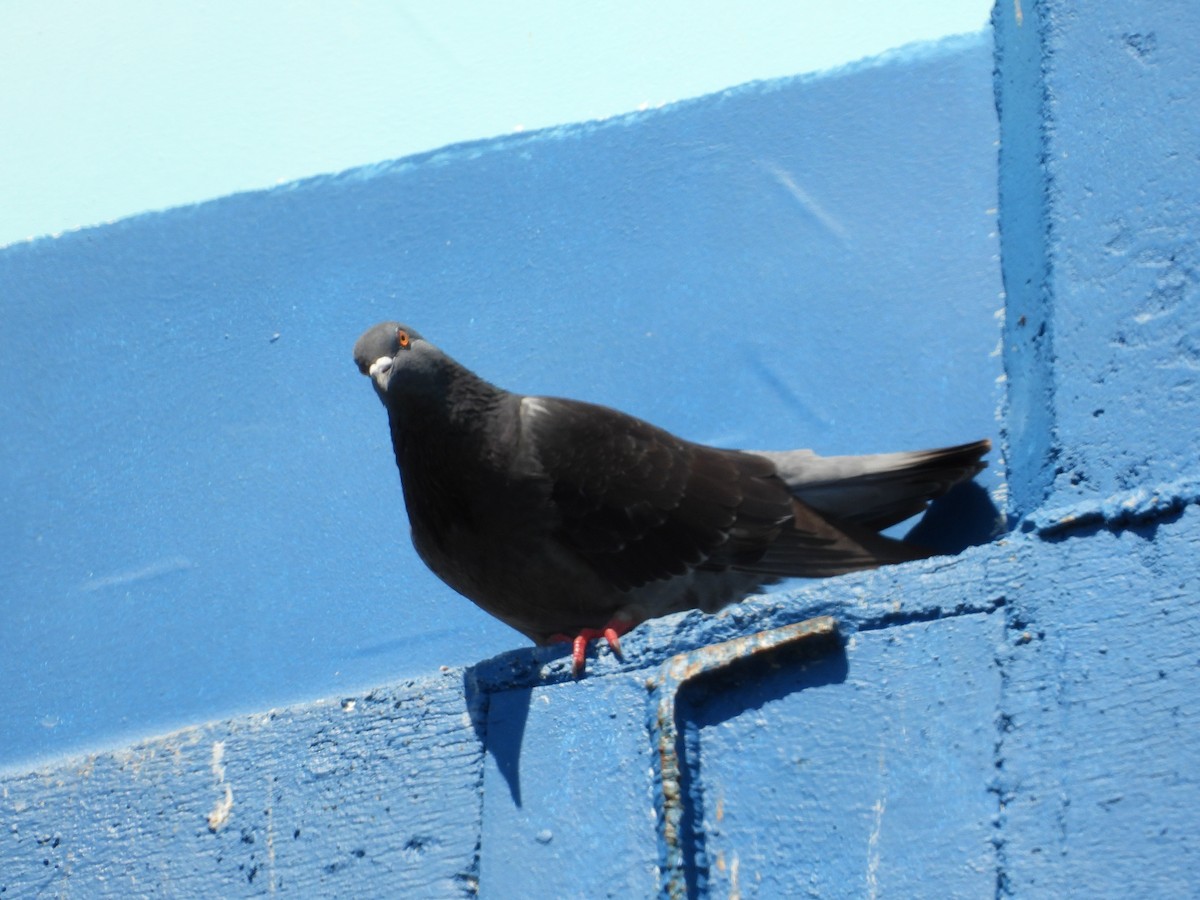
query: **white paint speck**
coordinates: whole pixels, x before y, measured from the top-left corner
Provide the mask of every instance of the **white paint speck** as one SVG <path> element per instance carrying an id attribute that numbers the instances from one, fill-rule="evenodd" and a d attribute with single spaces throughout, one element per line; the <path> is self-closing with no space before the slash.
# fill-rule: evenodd
<path id="1" fill-rule="evenodd" d="M 224 783 L 226 773 L 223 761 L 225 749 L 225 741 L 215 741 L 213 745 L 210 766 L 218 788 L 223 786 L 224 791 L 222 796 L 218 798 L 207 817 L 208 829 L 213 832 L 217 832 L 226 824 L 233 807 L 233 794 L 230 786 Z"/>

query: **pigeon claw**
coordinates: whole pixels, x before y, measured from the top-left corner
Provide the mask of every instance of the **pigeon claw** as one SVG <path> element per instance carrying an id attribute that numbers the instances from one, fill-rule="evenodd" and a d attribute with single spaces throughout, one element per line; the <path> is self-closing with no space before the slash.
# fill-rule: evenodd
<path id="1" fill-rule="evenodd" d="M 578 678 L 584 671 L 587 645 L 592 640 L 604 638 L 614 653 L 618 655 L 622 654 L 619 637 L 630 630 L 633 626 L 628 622 L 614 619 L 601 629 L 583 628 L 576 635 L 556 634 L 549 639 L 553 642 L 566 642 L 572 644 L 572 674 Z"/>

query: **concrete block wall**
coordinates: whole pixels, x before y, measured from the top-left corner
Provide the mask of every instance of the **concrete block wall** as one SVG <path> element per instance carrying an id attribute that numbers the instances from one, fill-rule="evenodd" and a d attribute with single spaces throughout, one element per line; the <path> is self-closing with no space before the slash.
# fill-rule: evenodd
<path id="1" fill-rule="evenodd" d="M 52 760 L 73 745 L 23 737 L 1 782 L 0 890 L 33 893 L 233 895 L 298 892 L 405 896 L 1188 896 L 1194 890 L 1200 466 L 1197 459 L 1198 78 L 1187 42 L 1200 14 L 1181 1 L 1135 7 L 1002 2 L 995 11 L 995 79 L 990 44 L 952 43 L 823 77 L 759 85 L 632 119 L 463 149 L 259 195 L 227 199 L 0 253 L 0 284 L 30 301 L 14 311 L 7 357 L 21 362 L 6 479 L 15 576 L 4 679 L 22 695 L 3 716 L 17 724 L 44 704 L 46 687 L 108 680 L 110 696 L 144 689 L 113 635 L 82 652 L 68 673 L 39 682 L 39 658 L 66 644 L 78 612 L 117 619 L 150 670 L 174 651 L 181 677 L 165 679 L 160 704 L 271 707 L 282 673 L 321 682 L 291 659 L 305 645 L 328 668 L 356 666 L 353 687 L 327 699 L 222 719 L 116 749 Z M 362 325 L 398 313 L 498 382 L 626 407 L 701 441 L 786 446 L 802 442 L 834 453 L 992 436 L 1003 439 L 986 482 L 1010 530 L 994 536 L 997 513 L 985 496 L 936 512 L 926 531 L 957 555 L 785 589 L 710 617 L 698 613 L 644 625 L 574 682 L 560 650 L 517 650 L 474 662 L 515 641 L 476 619 L 408 560 L 383 418 L 343 355 Z M 838 640 L 730 661 L 681 691 L 682 830 L 664 832 L 664 773 L 653 740 L 667 665 L 716 644 L 826 615 L 837 621 Z M 64 548 L 81 546 L 108 567 L 80 580 Z M 111 715 L 124 706 L 90 697 L 64 716 Z M 125 506 L 104 476 L 116 470 L 143 493 Z M 132 545 L 147 549 L 145 570 L 113 568 Z M 111 741 L 120 729 L 84 728 L 75 740 Z M 366 687 L 382 666 L 407 679 Z M 187 640 L 220 622 L 220 643 Z"/>
<path id="2" fill-rule="evenodd" d="M 1197 101 L 1200 73 L 1186 35 L 1200 23 L 1200 10 L 1188 3 L 1089 5 L 999 3 L 995 11 L 1003 253 L 1006 291 L 1005 364 L 1010 400 L 1006 421 L 1012 511 L 1029 546 L 1020 589 L 1005 602 L 1013 643 L 1006 659 L 999 750 L 999 887 L 1018 896 L 1104 895 L 1187 896 L 1196 891 L 1197 705 L 1200 616 L 1199 513 L 1200 437 L 1200 133 Z"/>

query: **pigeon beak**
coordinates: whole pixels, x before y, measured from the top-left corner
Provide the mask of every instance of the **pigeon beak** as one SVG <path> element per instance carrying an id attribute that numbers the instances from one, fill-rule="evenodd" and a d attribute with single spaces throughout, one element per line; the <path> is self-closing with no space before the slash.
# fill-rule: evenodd
<path id="1" fill-rule="evenodd" d="M 384 356 L 377 359 L 370 367 L 368 371 L 369 376 L 373 379 L 380 391 L 386 392 L 388 384 L 388 378 L 393 362 L 393 357 Z"/>

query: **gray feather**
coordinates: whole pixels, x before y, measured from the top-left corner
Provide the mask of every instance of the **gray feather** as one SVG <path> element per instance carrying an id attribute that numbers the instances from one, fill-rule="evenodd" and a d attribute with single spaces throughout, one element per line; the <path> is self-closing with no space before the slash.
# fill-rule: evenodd
<path id="1" fill-rule="evenodd" d="M 885 529 L 925 510 L 931 500 L 943 495 L 954 486 L 973 477 L 986 467 L 979 459 L 990 450 L 990 441 L 983 440 L 939 449 L 853 456 L 820 456 L 810 450 L 774 451 L 752 451 L 773 461 L 779 475 L 797 498 L 818 511 L 842 522 L 856 524 L 875 530 Z"/>

